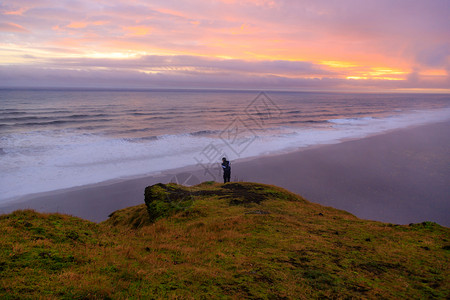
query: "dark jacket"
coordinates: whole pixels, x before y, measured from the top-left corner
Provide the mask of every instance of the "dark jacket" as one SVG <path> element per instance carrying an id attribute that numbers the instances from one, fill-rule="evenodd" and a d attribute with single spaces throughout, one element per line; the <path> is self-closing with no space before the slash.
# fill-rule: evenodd
<path id="1" fill-rule="evenodd" d="M 222 162 L 222 167 L 224 172 L 230 172 L 231 170 L 230 162 L 229 161 L 226 161 Z"/>

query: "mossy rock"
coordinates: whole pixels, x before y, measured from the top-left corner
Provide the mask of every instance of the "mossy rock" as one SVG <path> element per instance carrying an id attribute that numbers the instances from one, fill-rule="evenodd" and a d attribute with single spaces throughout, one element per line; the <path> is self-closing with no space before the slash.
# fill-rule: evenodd
<path id="1" fill-rule="evenodd" d="M 171 183 L 167 184 L 158 183 L 154 185 L 150 186 L 145 189 L 145 198 L 144 200 L 147 207 L 147 211 L 151 222 L 153 222 L 162 217 L 166 217 L 189 208 L 193 202 L 193 196 L 187 187 Z"/>
<path id="2" fill-rule="evenodd" d="M 266 185 L 250 183 L 229 183 L 221 185 L 209 182 L 205 182 L 198 185 L 191 187 L 182 186 L 174 183 L 164 184 L 160 183 L 150 186 L 145 189 L 145 201 L 150 221 L 153 222 L 163 217 L 171 216 L 192 206 L 195 198 L 213 197 L 216 196 L 220 199 L 226 199 L 231 207 L 237 205 L 246 207 L 255 204 L 261 204 L 261 202 L 271 199 L 278 199 L 290 201 L 305 201 L 301 197 L 276 187 Z"/>

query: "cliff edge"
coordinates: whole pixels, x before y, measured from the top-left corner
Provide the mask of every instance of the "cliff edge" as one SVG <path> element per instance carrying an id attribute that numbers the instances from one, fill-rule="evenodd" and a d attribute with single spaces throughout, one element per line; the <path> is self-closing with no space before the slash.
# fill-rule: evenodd
<path id="1" fill-rule="evenodd" d="M 431 222 L 406 225 L 398 225 L 359 219 L 347 212 L 309 202 L 301 197 L 276 186 L 243 182 L 222 184 L 206 182 L 196 186 L 186 187 L 174 184 L 158 184 L 145 188 L 144 204 L 113 212 L 107 221 L 99 224 L 62 214 L 43 214 L 27 210 L 0 216 L 0 297 L 4 299 L 49 297 L 54 298 L 200 298 L 282 298 L 286 299 L 329 298 L 449 298 L 449 285 L 450 229 Z"/>

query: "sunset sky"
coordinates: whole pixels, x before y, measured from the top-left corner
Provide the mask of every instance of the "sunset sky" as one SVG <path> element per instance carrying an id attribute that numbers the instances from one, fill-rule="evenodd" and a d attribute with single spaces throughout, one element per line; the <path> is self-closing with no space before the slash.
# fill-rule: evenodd
<path id="1" fill-rule="evenodd" d="M 313 1 L 291 0 L 152 0 L 7 0 L 0 2 L 0 87 L 78 87 L 153 88 L 207 88 L 354 91 L 411 91 L 450 92 L 450 0 L 321 0 Z"/>

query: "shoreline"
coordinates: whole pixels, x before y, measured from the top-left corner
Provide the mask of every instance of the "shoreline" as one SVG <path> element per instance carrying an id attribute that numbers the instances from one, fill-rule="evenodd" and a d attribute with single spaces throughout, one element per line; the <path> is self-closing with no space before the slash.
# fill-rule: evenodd
<path id="1" fill-rule="evenodd" d="M 0 215 L 3 207 L 13 206 L 36 199 L 46 197 L 50 197 L 80 190 L 112 185 L 130 181 L 161 177 L 167 180 L 167 177 L 172 177 L 177 174 L 190 173 L 197 173 L 202 168 L 197 165 L 188 165 L 171 169 L 156 171 L 152 173 L 137 175 L 133 175 L 125 177 L 110 179 L 98 182 L 63 188 L 59 188 L 55 190 L 45 191 L 27 194 L 4 199 L 4 202 L 0 202 Z M 307 146 L 295 149 L 287 149 L 274 152 L 265 153 L 257 156 L 246 157 L 233 160 L 233 165 L 254 160 L 280 156 L 281 155 L 288 155 L 297 152 L 311 150 L 332 145 L 363 139 L 375 136 L 382 135 L 404 129 L 410 129 L 430 124 L 414 124 L 416 125 L 411 125 L 406 128 L 399 128 L 391 129 L 378 133 L 372 134 L 362 137 L 345 138 L 338 141 L 327 143 L 321 143 Z M 217 174 L 216 179 L 221 177 L 221 171 Z M 205 181 L 209 180 L 204 178 Z"/>
<path id="2" fill-rule="evenodd" d="M 450 221 L 445 212 L 450 211 L 449 195 L 450 190 L 445 184 L 450 182 L 450 169 L 445 165 L 450 165 L 450 139 L 447 134 L 450 130 L 450 121 L 446 121 L 392 130 L 362 138 L 346 140 L 335 144 L 317 145 L 289 152 L 242 159 L 232 162 L 232 179 L 277 185 L 300 195 L 313 202 L 346 210 L 361 218 L 401 224 L 426 221 L 433 221 L 445 226 L 450 226 Z M 115 210 L 143 203 L 144 187 L 160 182 L 167 183 L 177 174 L 193 174 L 200 182 L 213 179 L 205 176 L 204 171 L 194 166 L 160 172 L 155 175 L 112 180 L 93 184 L 24 196 L 0 205 L 0 214 L 8 213 L 18 209 L 30 208 L 43 212 L 59 212 L 98 222 L 104 220 Z M 221 174 L 216 171 L 216 181 L 221 181 Z"/>

